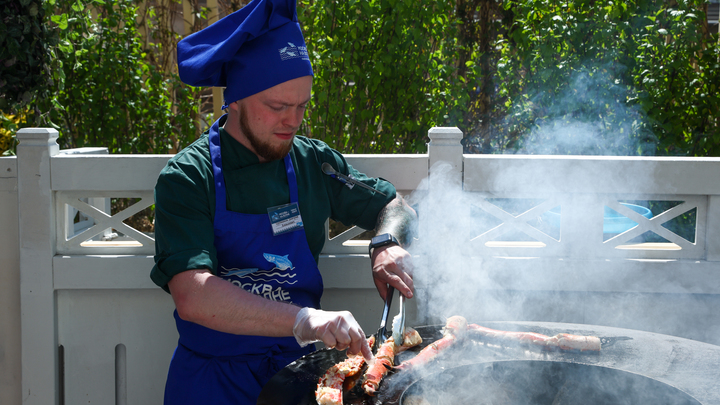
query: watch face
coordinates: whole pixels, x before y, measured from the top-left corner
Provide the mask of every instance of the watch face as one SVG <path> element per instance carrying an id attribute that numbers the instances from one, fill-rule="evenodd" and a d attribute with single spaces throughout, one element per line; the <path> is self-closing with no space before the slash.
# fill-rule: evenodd
<path id="1" fill-rule="evenodd" d="M 392 237 L 390 234 L 386 233 L 385 234 L 379 235 L 376 236 L 372 238 L 371 243 L 371 244 L 376 246 L 379 245 L 392 241 Z"/>

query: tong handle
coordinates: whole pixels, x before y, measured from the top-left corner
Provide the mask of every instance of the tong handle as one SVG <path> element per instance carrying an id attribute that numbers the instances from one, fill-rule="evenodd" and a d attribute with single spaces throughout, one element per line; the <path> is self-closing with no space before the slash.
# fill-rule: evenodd
<path id="1" fill-rule="evenodd" d="M 387 292 L 379 330 L 378 330 L 376 339 L 375 340 L 375 350 L 387 340 L 386 335 L 386 329 L 387 321 L 395 289 L 391 286 L 389 286 Z"/>
<path id="2" fill-rule="evenodd" d="M 393 329 L 392 335 L 396 346 L 401 346 L 403 342 L 403 338 L 405 326 L 405 307 L 404 303 L 405 299 L 404 295 L 399 293 L 399 299 L 400 297 L 399 306 L 399 312 L 396 318 L 393 319 L 392 329 Z"/>

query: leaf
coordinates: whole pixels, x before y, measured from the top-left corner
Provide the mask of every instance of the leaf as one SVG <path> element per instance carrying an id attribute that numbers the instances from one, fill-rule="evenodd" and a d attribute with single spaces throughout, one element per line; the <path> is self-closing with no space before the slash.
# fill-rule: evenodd
<path id="1" fill-rule="evenodd" d="M 60 15 L 55 15 L 51 16 L 51 21 L 57 24 L 60 29 L 65 31 L 68 27 L 68 18 L 67 14 L 62 14 Z"/>
<path id="2" fill-rule="evenodd" d="M 72 54 L 73 52 L 73 45 L 66 41 L 62 41 L 62 42 L 58 44 L 58 49 L 62 52 L 66 54 Z"/>

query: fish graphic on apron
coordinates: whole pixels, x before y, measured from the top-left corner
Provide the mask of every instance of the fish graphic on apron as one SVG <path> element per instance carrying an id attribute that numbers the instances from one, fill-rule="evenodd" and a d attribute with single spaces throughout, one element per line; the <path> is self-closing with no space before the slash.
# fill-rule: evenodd
<path id="1" fill-rule="evenodd" d="M 323 287 L 321 275 L 307 243 L 304 228 L 274 235 L 270 215 L 246 214 L 228 211 L 226 205 L 226 191 L 221 161 L 219 127 L 220 118 L 208 131 L 216 197 L 216 209 L 214 221 L 215 243 L 218 261 L 218 276 L 245 290 L 272 300 L 288 302 L 303 307 L 319 308 Z M 175 310 L 174 315 L 179 335 L 179 341 L 171 362 L 165 392 L 165 405 L 188 404 L 255 404 L 262 388 L 273 375 L 292 361 L 314 350 L 313 344 L 302 349 L 293 337 L 272 337 L 237 335 L 216 331 L 194 323 L 182 320 Z M 290 204 L 298 202 L 297 180 L 289 153 L 284 159 L 290 194 Z"/>

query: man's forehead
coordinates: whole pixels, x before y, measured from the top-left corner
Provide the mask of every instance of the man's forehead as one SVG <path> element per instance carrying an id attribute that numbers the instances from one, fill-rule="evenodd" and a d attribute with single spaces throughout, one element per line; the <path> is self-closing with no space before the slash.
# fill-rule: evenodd
<path id="1" fill-rule="evenodd" d="M 257 94 L 258 98 L 266 102 L 289 103 L 299 103 L 306 102 L 311 98 L 312 90 L 312 76 L 307 76 L 292 80 L 276 85 Z"/>

